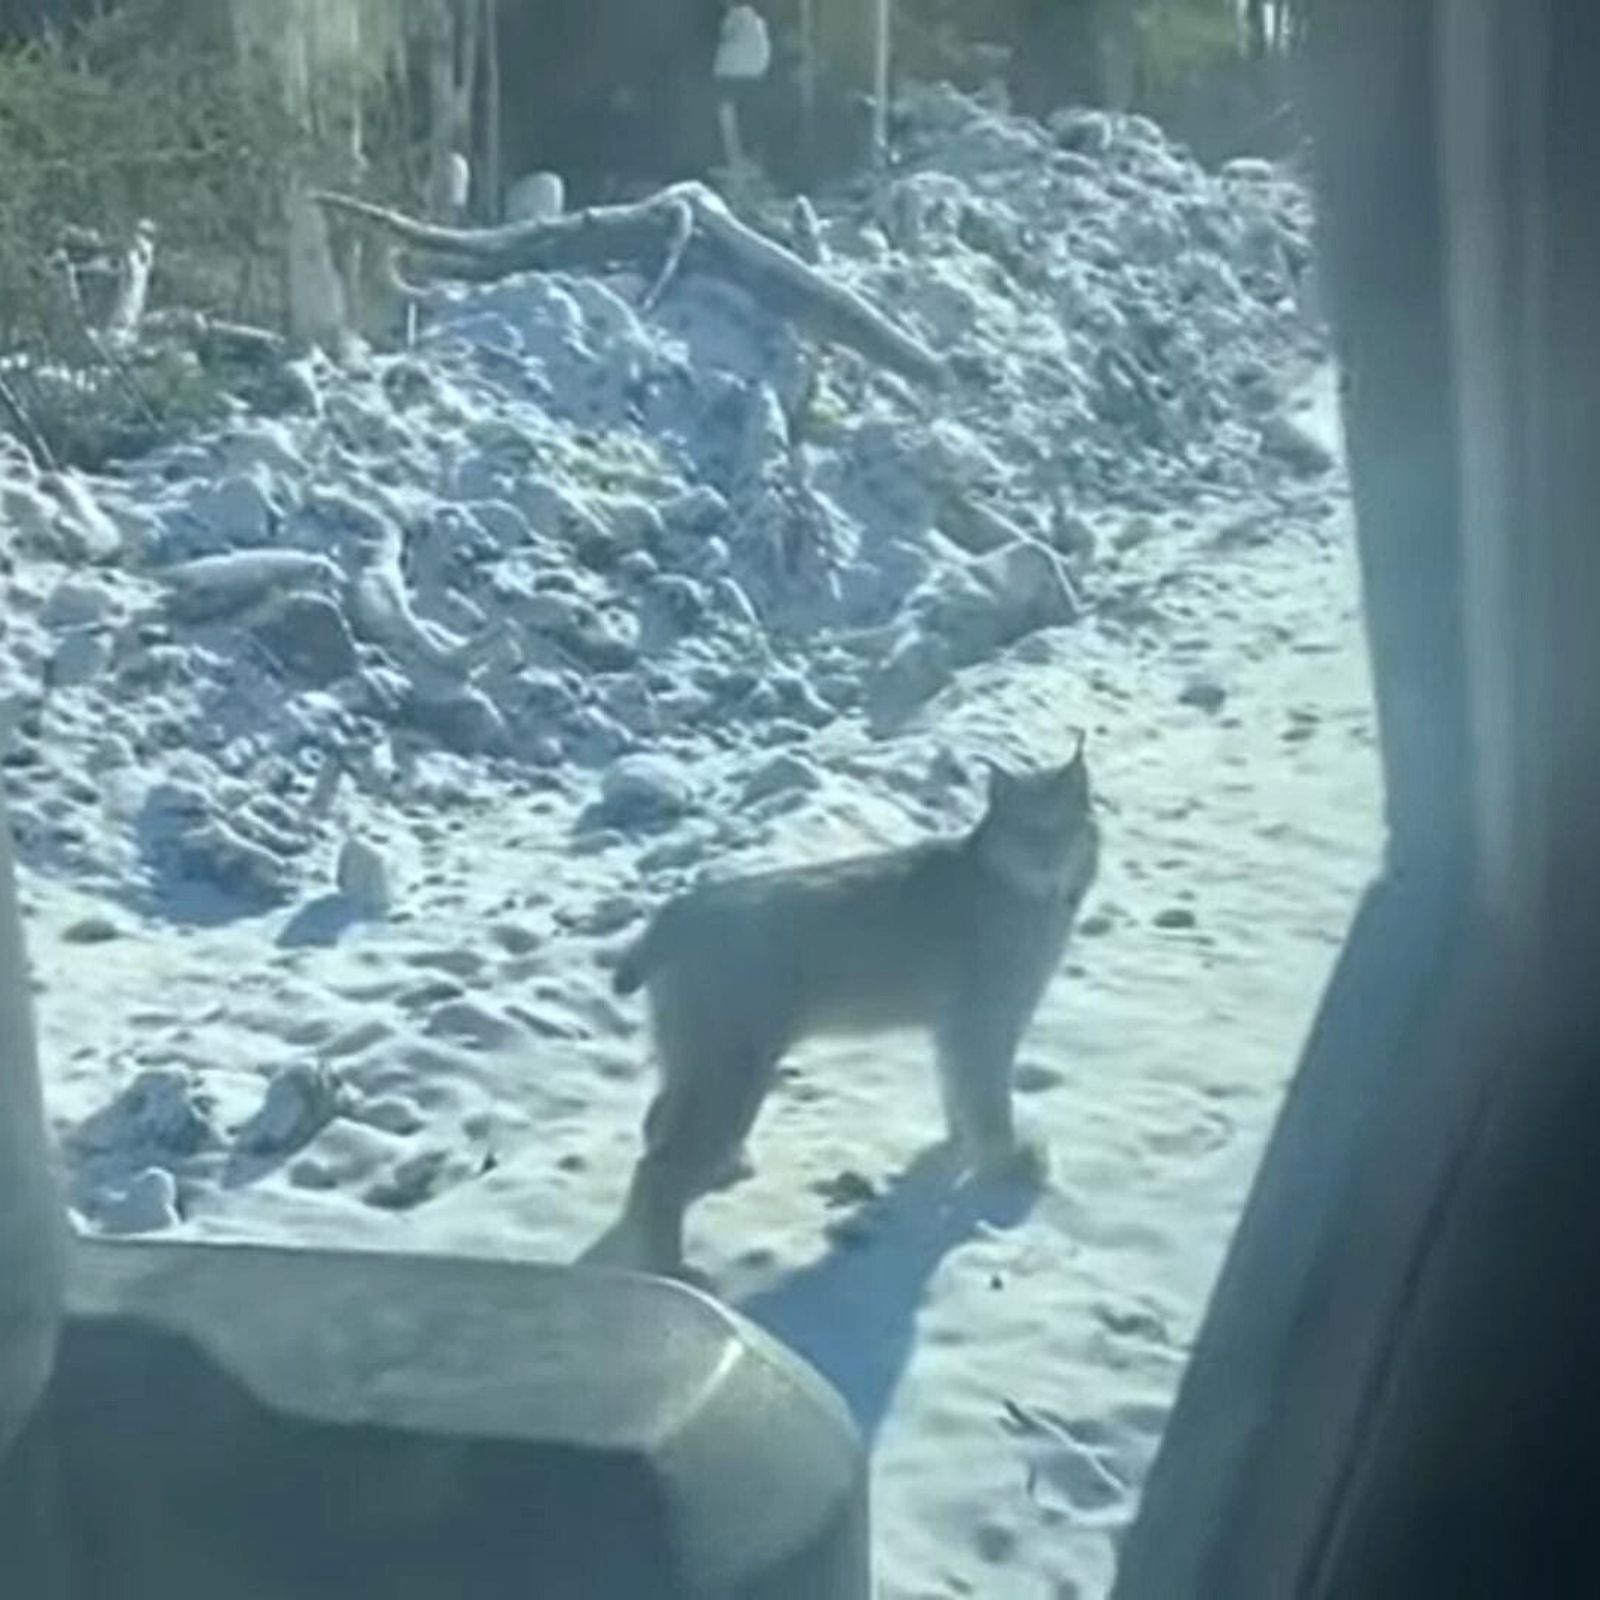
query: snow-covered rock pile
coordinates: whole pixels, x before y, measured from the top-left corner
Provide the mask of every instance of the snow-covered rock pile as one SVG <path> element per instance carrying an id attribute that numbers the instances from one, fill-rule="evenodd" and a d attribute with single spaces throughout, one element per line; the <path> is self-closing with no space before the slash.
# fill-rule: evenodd
<path id="1" fill-rule="evenodd" d="M 0 645 L 0 729 L 18 826 L 30 858 L 123 888 L 191 884 L 261 904 L 293 896 L 342 777 L 373 791 L 482 773 L 570 788 L 589 827 L 647 828 L 685 809 L 674 762 L 711 748 L 751 750 L 752 784 L 774 782 L 773 754 L 843 715 L 894 728 L 961 668 L 1093 605 L 1105 540 L 1126 517 L 1188 512 L 1199 493 L 1270 489 L 1315 472 L 1279 414 L 1279 378 L 1316 344 L 1294 296 L 1310 218 L 1298 189 L 1255 163 L 1211 176 L 1142 119 L 1072 113 L 1043 128 L 934 88 L 905 103 L 902 170 L 870 195 L 834 197 L 804 217 L 808 252 L 943 354 L 950 376 L 941 393 L 918 393 L 849 353 L 810 350 L 789 326 L 720 283 L 686 278 L 646 317 L 639 278 L 534 275 L 442 294 L 415 349 L 337 372 L 307 368 L 311 412 L 272 420 L 243 415 L 223 431 L 155 454 L 87 494 L 78 480 L 43 480 L 12 456 L 0 463 L 0 547 L 15 554 Z M 74 805 L 108 803 L 126 820 L 115 847 L 73 821 Z"/>

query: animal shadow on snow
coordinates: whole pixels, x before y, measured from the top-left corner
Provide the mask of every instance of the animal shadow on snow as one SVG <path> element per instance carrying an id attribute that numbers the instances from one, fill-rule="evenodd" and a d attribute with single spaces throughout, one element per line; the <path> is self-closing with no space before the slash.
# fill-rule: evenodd
<path id="1" fill-rule="evenodd" d="M 882 1194 L 853 1213 L 849 1239 L 838 1241 L 822 1258 L 740 1303 L 738 1310 L 809 1360 L 840 1392 L 870 1444 L 876 1436 L 914 1347 L 917 1315 L 931 1277 L 947 1254 L 990 1228 L 1012 1228 L 1024 1220 L 1041 1195 L 1041 1185 L 1021 1178 L 964 1179 L 951 1146 L 941 1143 L 921 1153 Z"/>
<path id="2" fill-rule="evenodd" d="M 343 893 L 333 892 L 317 897 L 298 908 L 278 934 L 276 942 L 280 948 L 332 947 L 337 945 L 345 934 L 362 920 L 358 906 Z"/>

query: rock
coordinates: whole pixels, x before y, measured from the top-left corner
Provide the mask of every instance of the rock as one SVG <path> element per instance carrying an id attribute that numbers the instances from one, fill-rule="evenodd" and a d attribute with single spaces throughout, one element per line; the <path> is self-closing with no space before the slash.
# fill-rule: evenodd
<path id="1" fill-rule="evenodd" d="M 114 941 L 122 937 L 122 930 L 108 918 L 102 915 L 92 914 L 75 921 L 63 928 L 60 936 L 63 943 L 78 946 L 98 945 Z"/>
<path id="2" fill-rule="evenodd" d="M 963 549 L 975 555 L 984 555 L 1026 539 L 1026 534 L 1011 518 L 981 500 L 953 490 L 944 497 L 939 508 L 939 528 L 944 534 Z"/>
<path id="3" fill-rule="evenodd" d="M 114 560 L 122 548 L 122 535 L 116 524 L 101 507 L 82 475 L 70 469 L 44 474 L 40 483 L 55 497 L 59 510 L 54 525 L 54 535 L 60 555 L 67 560 L 100 563 Z"/>
<path id="4" fill-rule="evenodd" d="M 868 724 L 873 733 L 880 736 L 896 731 L 906 719 L 941 690 L 954 675 L 949 652 L 941 638 L 932 632 L 912 628 L 902 635 L 866 680 L 865 693 Z"/>
<path id="5" fill-rule="evenodd" d="M 930 759 L 927 774 L 927 782 L 937 790 L 942 791 L 954 788 L 964 788 L 971 782 L 972 774 L 967 765 L 954 750 L 947 745 L 941 744 Z"/>
<path id="6" fill-rule="evenodd" d="M 406 703 L 407 719 L 416 727 L 434 738 L 447 749 L 459 755 L 503 754 L 511 748 L 510 735 L 499 709 L 483 692 L 475 688 L 463 688 L 440 697 L 413 694 Z"/>
<path id="7" fill-rule="evenodd" d="M 791 717 L 769 716 L 757 730 L 757 737 L 764 746 L 769 746 L 805 743 L 810 735 L 811 728 Z"/>
<path id="8" fill-rule="evenodd" d="M 237 1146 L 249 1154 L 278 1156 L 291 1153 L 312 1140 L 341 1110 L 341 1090 L 336 1076 L 322 1064 L 295 1063 L 272 1074 L 260 1107 L 236 1133 Z"/>
<path id="9" fill-rule="evenodd" d="M 1048 120 L 1048 127 L 1060 149 L 1092 157 L 1102 157 L 1110 148 L 1112 141 L 1111 121 L 1105 113 L 1075 108 L 1054 113 Z"/>
<path id="10" fill-rule="evenodd" d="M 491 499 L 472 503 L 465 509 L 494 547 L 508 553 L 533 543 L 534 537 L 529 521 L 521 509 L 509 501 Z"/>
<path id="11" fill-rule="evenodd" d="M 58 629 L 75 629 L 104 623 L 112 610 L 114 602 L 110 593 L 102 584 L 82 579 L 69 579 L 57 585 L 46 599 L 40 613 L 40 620 L 47 627 Z"/>
<path id="12" fill-rule="evenodd" d="M 111 657 L 111 644 L 103 633 L 89 629 L 79 629 L 66 634 L 57 644 L 51 655 L 46 671 L 46 681 L 53 688 L 79 687 L 97 677 L 106 669 Z"/>
<path id="13" fill-rule="evenodd" d="M 728 501 L 710 485 L 701 484 L 688 488 L 659 508 L 668 535 L 708 536 L 727 525 L 730 515 Z"/>
<path id="14" fill-rule="evenodd" d="M 269 498 L 254 475 L 238 473 L 204 487 L 188 502 L 187 515 L 203 527 L 207 536 L 205 544 L 208 549 L 226 549 L 264 545 L 272 537 L 274 512 Z"/>
<path id="15" fill-rule="evenodd" d="M 603 697 L 603 704 L 607 714 L 632 734 L 642 739 L 652 738 L 659 732 L 660 718 L 648 686 L 637 676 L 627 675 L 609 679 Z"/>
<path id="16" fill-rule="evenodd" d="M 677 820 L 692 808 L 693 790 L 681 768 L 667 757 L 636 755 L 620 758 L 604 773 L 599 801 L 586 813 L 588 826 L 626 829 L 659 826 Z"/>
<path id="17" fill-rule="evenodd" d="M 573 924 L 576 930 L 589 937 L 602 938 L 608 937 L 637 920 L 642 914 L 642 909 L 637 900 L 625 894 L 612 894 L 603 898 Z"/>
<path id="18" fill-rule="evenodd" d="M 557 672 L 547 668 L 529 668 L 520 673 L 515 681 L 515 694 L 520 703 L 522 715 L 537 722 L 553 724 L 570 714 L 576 705 L 576 690 Z"/>
<path id="19" fill-rule="evenodd" d="M 751 774 L 741 791 L 741 804 L 748 805 L 759 802 L 779 793 L 802 793 L 814 791 L 820 787 L 821 779 L 814 766 L 803 758 L 789 751 L 783 751 L 768 759 Z"/>
<path id="20" fill-rule="evenodd" d="M 407 1010 L 421 1010 L 464 998 L 466 991 L 460 983 L 444 977 L 427 979 L 403 991 L 397 998 L 397 1003 Z"/>
<path id="21" fill-rule="evenodd" d="M 609 531 L 613 543 L 623 559 L 658 547 L 664 535 L 665 527 L 662 515 L 652 503 L 638 496 L 624 495 L 608 495 L 595 497 L 595 504 Z"/>
<path id="22" fill-rule="evenodd" d="M 1062 1085 L 1066 1081 L 1065 1074 L 1058 1069 L 1039 1063 L 1023 1062 L 1017 1064 L 1013 1076 L 1013 1086 L 1019 1094 L 1035 1094 L 1047 1092 Z"/>
<path id="23" fill-rule="evenodd" d="M 281 904 L 293 896 L 296 876 L 293 864 L 281 851 L 252 839 L 225 820 L 211 815 L 180 831 L 176 840 L 175 865 L 181 876 L 266 904 Z"/>
<path id="24" fill-rule="evenodd" d="M 523 624 L 531 630 L 560 638 L 567 635 L 576 629 L 584 612 L 584 603 L 572 594 L 540 590 L 526 595 L 519 608 Z"/>
<path id="25" fill-rule="evenodd" d="M 502 1049 L 516 1042 L 517 1030 L 514 1024 L 484 1004 L 465 996 L 440 1003 L 429 1012 L 422 1030 L 430 1037 L 445 1038 L 469 1047 L 488 1050 Z"/>
<path id="26" fill-rule="evenodd" d="M 168 588 L 167 605 L 172 617 L 194 625 L 230 616 L 269 599 L 276 592 L 318 585 L 331 588 L 338 581 L 339 571 L 327 557 L 307 551 L 272 548 L 253 548 L 202 557 L 164 569 L 159 576 Z"/>
<path id="27" fill-rule="evenodd" d="M 449 1155 L 445 1150 L 430 1150 L 398 1162 L 391 1171 L 370 1185 L 363 1195 L 365 1202 L 377 1208 L 392 1210 L 407 1210 L 422 1204 L 434 1194 L 447 1171 Z"/>
<path id="28" fill-rule="evenodd" d="M 637 549 L 626 552 L 618 562 L 617 571 L 620 577 L 631 583 L 647 585 L 660 574 L 659 564 L 647 550 Z"/>
<path id="29" fill-rule="evenodd" d="M 1094 528 L 1085 518 L 1069 511 L 1058 502 L 1052 513 L 1049 534 L 1051 546 L 1077 564 L 1090 564 L 1095 559 L 1098 541 Z"/>
<path id="30" fill-rule="evenodd" d="M 1153 919 L 1153 924 L 1156 928 L 1167 931 L 1189 930 L 1197 927 L 1197 917 L 1192 909 L 1185 907 L 1172 907 L 1157 912 Z"/>
<path id="31" fill-rule="evenodd" d="M 15 482 L 0 482 L 0 525 L 13 531 L 19 550 L 53 559 L 65 559 L 69 553 L 65 541 L 58 531 L 60 509 L 50 496 L 34 485 Z"/>
<path id="32" fill-rule="evenodd" d="M 1125 553 L 1150 541 L 1157 533 L 1156 524 L 1147 514 L 1137 514 L 1129 517 L 1117 531 L 1113 540 L 1115 549 L 1120 553 Z"/>
<path id="33" fill-rule="evenodd" d="M 1270 161 L 1254 157 L 1237 157 L 1225 162 L 1221 169 L 1221 176 L 1226 180 L 1255 184 L 1271 183 L 1277 180 L 1278 174 Z"/>
<path id="34" fill-rule="evenodd" d="M 565 209 L 565 186 L 560 174 L 547 170 L 535 170 L 521 175 L 511 182 L 506 191 L 505 212 L 507 222 L 528 221 L 548 222 L 560 217 Z"/>
<path id="35" fill-rule="evenodd" d="M 565 756 L 578 765 L 603 769 L 626 756 L 636 745 L 631 735 L 598 707 L 581 706 L 564 720 L 560 732 L 561 747 Z"/>
<path id="36" fill-rule="evenodd" d="M 819 1180 L 813 1185 L 814 1191 L 820 1195 L 830 1207 L 854 1207 L 868 1204 L 876 1198 L 878 1191 L 870 1179 L 853 1169 L 846 1169 L 831 1178 Z"/>
<path id="37" fill-rule="evenodd" d="M 342 844 L 336 867 L 336 881 L 338 889 L 360 916 L 379 920 L 387 915 L 392 906 L 392 890 L 386 862 L 375 847 L 363 840 L 351 837 Z"/>
<path id="38" fill-rule="evenodd" d="M 1289 470 L 1303 477 L 1319 476 L 1329 472 L 1337 465 L 1332 452 L 1303 425 L 1296 419 L 1284 413 L 1277 413 L 1264 420 L 1261 429 L 1262 448 L 1265 453 L 1283 463 Z"/>
<path id="39" fill-rule="evenodd" d="M 1018 541 L 955 569 L 938 574 L 915 602 L 926 630 L 941 639 L 953 666 L 967 666 L 1041 628 L 1069 623 L 1079 615 L 1080 603 L 1061 559 L 1046 547 L 1031 541 Z"/>
<path id="40" fill-rule="evenodd" d="M 110 1154 L 157 1151 L 172 1156 L 189 1156 L 215 1142 L 216 1136 L 191 1074 L 179 1068 L 167 1067 L 144 1070 L 109 1104 L 90 1116 L 74 1130 L 69 1141 L 78 1147 Z"/>
<path id="41" fill-rule="evenodd" d="M 528 956 L 543 943 L 542 936 L 536 931 L 516 923 L 499 923 L 489 929 L 490 936 L 508 955 L 518 958 Z"/>
<path id="42" fill-rule="evenodd" d="M 1020 1543 L 1019 1536 L 1013 1526 L 994 1520 L 986 1520 L 979 1523 L 974 1531 L 974 1546 L 980 1560 L 991 1566 L 1002 1565 L 1011 1561 L 1015 1555 Z"/>
<path id="43" fill-rule="evenodd" d="M 659 872 L 673 872 L 699 865 L 711 848 L 710 840 L 700 832 L 684 832 L 675 837 L 664 840 L 639 854 L 636 864 L 638 872 L 647 876 Z"/>
<path id="44" fill-rule="evenodd" d="M 1197 677 L 1189 680 L 1180 691 L 1178 697 L 1179 703 L 1210 713 L 1215 713 L 1221 710 L 1227 699 L 1227 690 L 1213 679 Z"/>
<path id="45" fill-rule="evenodd" d="M 126 738 L 116 732 L 102 735 L 96 740 L 89 753 L 89 769 L 96 774 L 126 769 L 134 764 L 136 757 L 132 746 Z"/>
<path id="46" fill-rule="evenodd" d="M 598 673 L 628 672 L 638 664 L 639 646 L 618 628 L 599 619 L 590 620 L 584 619 L 562 634 L 561 645 L 583 667 Z"/>
<path id="47" fill-rule="evenodd" d="M 100 1227 L 108 1234 L 129 1235 L 154 1232 L 175 1226 L 182 1220 L 178 1205 L 178 1185 L 172 1173 L 163 1167 L 150 1167 L 140 1172 L 121 1192 L 101 1200 L 96 1208 Z"/>
<path id="48" fill-rule="evenodd" d="M 706 590 L 699 582 L 680 574 L 664 573 L 649 581 L 642 598 L 640 622 L 641 638 L 646 650 L 658 649 L 700 626 L 707 610 Z"/>
<path id="49" fill-rule="evenodd" d="M 252 630 L 264 646 L 289 672 L 315 687 L 323 687 L 353 675 L 360 665 L 354 638 L 342 611 L 332 600 L 314 594 L 292 593 L 277 599 L 252 624 Z"/>
<path id="50" fill-rule="evenodd" d="M 346 1113 L 353 1120 L 398 1136 L 409 1136 L 419 1131 L 426 1124 L 422 1112 L 411 1098 L 396 1094 L 356 1102 Z"/>

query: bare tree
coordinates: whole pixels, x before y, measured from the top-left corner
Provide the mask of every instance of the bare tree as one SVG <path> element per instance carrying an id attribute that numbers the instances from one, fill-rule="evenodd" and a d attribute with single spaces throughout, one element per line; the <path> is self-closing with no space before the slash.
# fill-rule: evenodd
<path id="1" fill-rule="evenodd" d="M 887 162 L 891 56 L 893 23 L 893 0 L 873 0 L 873 84 L 872 156 L 875 163 L 882 167 Z"/>
<path id="2" fill-rule="evenodd" d="M 422 37 L 428 93 L 428 212 L 440 220 L 451 216 L 458 163 L 473 146 L 472 129 L 481 33 L 487 8 L 477 0 L 428 0 L 423 14 Z"/>
<path id="3" fill-rule="evenodd" d="M 820 72 L 819 59 L 820 54 L 816 0 L 798 0 L 798 41 L 799 55 L 798 74 L 803 146 L 804 170 L 809 174 L 815 170 L 818 151 L 818 97 Z"/>
<path id="4" fill-rule="evenodd" d="M 1244 17 L 1247 49 L 1251 59 L 1262 60 L 1268 53 L 1271 43 L 1268 0 L 1246 0 Z"/>
<path id="5" fill-rule="evenodd" d="M 482 50 L 481 152 L 477 180 L 477 209 L 480 219 L 491 223 L 500 220 L 504 193 L 503 116 L 503 91 L 500 46 L 500 6 L 497 0 L 481 0 L 483 13 L 481 24 Z"/>

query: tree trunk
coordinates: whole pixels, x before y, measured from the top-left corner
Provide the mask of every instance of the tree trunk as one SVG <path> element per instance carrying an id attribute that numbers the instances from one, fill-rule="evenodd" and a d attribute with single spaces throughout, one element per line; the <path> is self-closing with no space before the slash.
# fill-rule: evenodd
<path id="1" fill-rule="evenodd" d="M 482 25 L 483 43 L 483 81 L 480 170 L 475 176 L 478 217 L 491 225 L 501 220 L 504 190 L 503 119 L 500 41 L 500 8 L 497 0 L 482 0 L 484 13 Z"/>
<path id="2" fill-rule="evenodd" d="M 888 151 L 888 128 L 893 17 L 893 0 L 872 0 L 873 19 L 872 156 L 875 165 L 881 168 L 887 165 Z"/>
<path id="3" fill-rule="evenodd" d="M 1254 60 L 1261 60 L 1268 54 L 1270 45 L 1268 7 L 1267 0 L 1246 0 L 1245 23 L 1248 55 Z"/>
<path id="4" fill-rule="evenodd" d="M 798 84 L 800 107 L 803 167 L 808 176 L 815 172 L 818 159 L 818 121 L 819 45 L 816 0 L 798 0 L 798 45 L 799 49 Z"/>
<path id="5" fill-rule="evenodd" d="M 822 124 L 818 130 L 819 156 L 823 167 L 854 167 L 875 154 L 880 100 L 880 71 L 886 68 L 887 0 L 814 0 L 817 30 L 819 84 L 829 95 Z"/>
<path id="6" fill-rule="evenodd" d="M 333 258 L 326 220 L 308 198 L 309 187 L 302 160 L 296 159 L 284 199 L 286 226 L 283 272 L 286 331 L 295 347 L 318 347 L 335 356 L 340 352 L 347 324 L 347 309 L 341 280 Z M 286 107 L 295 127 L 309 140 L 315 129 L 315 88 L 319 77 L 315 21 L 304 0 L 290 8 L 282 41 L 267 40 L 266 48 L 278 55 Z"/>

